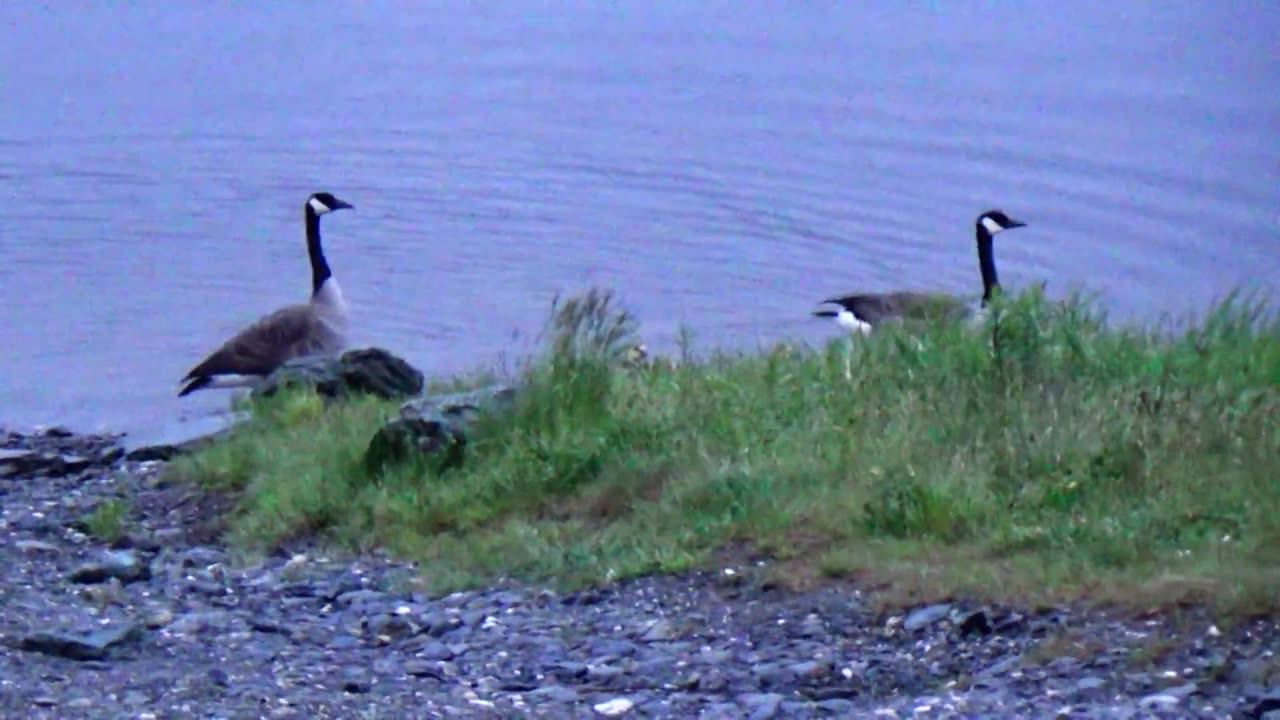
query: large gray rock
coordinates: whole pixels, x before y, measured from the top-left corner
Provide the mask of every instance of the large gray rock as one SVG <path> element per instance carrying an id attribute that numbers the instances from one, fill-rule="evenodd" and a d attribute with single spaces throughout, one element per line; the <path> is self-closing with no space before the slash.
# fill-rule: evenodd
<path id="1" fill-rule="evenodd" d="M 421 397 L 404 403 L 401 408 L 401 416 L 380 428 L 369 443 L 364 458 L 366 469 L 375 473 L 387 466 L 400 463 L 413 458 L 426 459 L 438 472 L 461 464 L 469 429 L 483 415 L 507 411 L 514 404 L 516 388 L 505 385 L 494 385 L 466 392 Z"/>
<path id="2" fill-rule="evenodd" d="M 252 393 L 257 397 L 269 397 L 283 387 L 292 386 L 313 387 L 320 396 L 335 398 L 351 394 L 369 394 L 388 399 L 410 398 L 421 393 L 424 386 L 423 374 L 404 360 L 383 349 L 374 347 L 347 351 L 337 356 L 326 355 L 308 356 L 288 361 L 268 376 Z"/>

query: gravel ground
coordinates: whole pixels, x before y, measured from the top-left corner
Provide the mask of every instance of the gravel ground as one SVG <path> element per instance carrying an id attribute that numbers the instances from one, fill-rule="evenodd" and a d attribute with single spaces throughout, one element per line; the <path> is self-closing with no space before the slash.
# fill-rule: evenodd
<path id="1" fill-rule="evenodd" d="M 112 439 L 0 433 L 0 564 L 0 713 L 5 718 L 505 718 L 511 717 L 816 718 L 1069 718 L 1280 717 L 1280 633 L 1273 618 L 1220 627 L 1193 617 L 1133 619 L 1068 608 L 1036 611 L 958 603 L 926 606 L 891 615 L 872 613 L 857 590 L 846 586 L 793 594 L 756 581 L 751 567 L 629 581 L 604 589 L 566 594 L 513 585 L 434 598 L 414 589 L 417 569 L 379 557 L 335 558 L 311 551 L 241 563 L 217 542 L 217 519 L 226 502 L 156 482 L 159 462 L 127 458 Z M 128 533 L 109 546 L 91 537 L 83 518 L 103 501 L 128 497 Z"/>

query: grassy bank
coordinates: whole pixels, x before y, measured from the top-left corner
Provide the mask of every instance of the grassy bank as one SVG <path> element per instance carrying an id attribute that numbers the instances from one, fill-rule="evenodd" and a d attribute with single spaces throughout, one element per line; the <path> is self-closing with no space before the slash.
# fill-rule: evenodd
<path id="1" fill-rule="evenodd" d="M 527 387 L 514 414 L 487 422 L 468 448 L 464 466 L 440 475 L 414 464 L 365 473 L 360 457 L 374 429 L 395 407 L 362 400 L 327 410 L 306 394 L 284 397 L 259 405 L 250 424 L 226 442 L 170 466 L 175 475 L 243 494 L 231 531 L 238 540 L 258 548 L 312 532 L 351 547 L 385 546 L 424 563 L 428 580 L 442 589 L 506 575 L 577 582 L 695 566 L 729 550 L 771 556 L 777 572 L 796 580 L 853 574 L 885 582 L 890 592 L 1034 597 L 1086 595 L 1105 600 L 1206 599 L 1237 609 L 1271 610 L 1280 594 L 1280 324 L 1257 304 L 1229 301 L 1194 326 L 1171 333 L 1106 328 L 1084 303 L 1051 304 L 1033 292 L 1002 302 L 985 332 L 938 326 L 915 332 L 888 331 L 857 341 L 848 358 L 843 340 L 819 349 L 776 347 L 760 353 L 686 357 L 635 370 L 610 360 L 630 337 L 630 322 L 595 294 L 560 307 L 543 355 L 520 372 Z"/>

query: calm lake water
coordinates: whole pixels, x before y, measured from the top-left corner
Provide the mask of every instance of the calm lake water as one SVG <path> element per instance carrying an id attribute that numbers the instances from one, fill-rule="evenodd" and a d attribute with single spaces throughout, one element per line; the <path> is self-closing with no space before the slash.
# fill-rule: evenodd
<path id="1" fill-rule="evenodd" d="M 994 205 L 1031 224 L 996 241 L 1003 282 L 1013 288 L 1046 279 L 1051 295 L 1080 287 L 1095 291 L 1117 319 L 1141 320 L 1192 311 L 1239 284 L 1276 289 L 1280 273 L 1280 5 L 1266 2 L 683 2 L 339 2 L 205 3 L 155 1 L 132 3 L 4 3 L 0 16 L 0 422 L 134 431 L 184 423 L 227 407 L 227 390 L 175 398 L 177 378 L 231 332 L 275 306 L 304 299 L 310 286 L 300 213 L 307 193 L 326 188 L 358 207 L 324 220 L 326 249 L 353 308 L 357 343 L 383 344 L 436 374 L 492 364 L 527 350 L 556 292 L 611 285 L 640 317 L 650 347 L 669 348 L 681 324 L 693 329 L 698 347 L 750 347 L 784 337 L 819 343 L 835 329 L 807 316 L 815 301 L 838 291 L 908 287 L 980 293 L 971 229 L 976 213 Z"/>

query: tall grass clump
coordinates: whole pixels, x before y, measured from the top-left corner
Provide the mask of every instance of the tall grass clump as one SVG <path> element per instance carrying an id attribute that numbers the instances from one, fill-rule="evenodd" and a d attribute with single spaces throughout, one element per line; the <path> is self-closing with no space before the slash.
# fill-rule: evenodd
<path id="1" fill-rule="evenodd" d="M 802 577 L 872 571 L 903 585 L 936 591 L 1103 593 L 1113 598 L 1186 595 L 1232 601 L 1276 597 L 1280 568 L 1271 551 L 1280 541 L 1280 323 L 1261 301 L 1233 296 L 1186 326 L 1149 329 L 1112 327 L 1082 298 L 1050 303 L 1036 290 L 997 300 L 982 328 L 950 324 L 885 329 L 818 348 L 778 346 L 751 353 L 684 354 L 680 362 L 631 363 L 637 324 L 607 292 L 593 291 L 554 305 L 541 353 L 519 369 L 517 407 L 478 426 L 461 467 L 441 472 L 412 462 L 368 475 L 358 461 L 371 435 L 394 408 L 367 400 L 319 411 L 297 396 L 260 407 L 253 421 L 228 441 L 173 466 L 184 475 L 243 494 L 234 530 L 243 541 L 263 545 L 308 532 L 354 547 L 384 545 L 421 560 L 439 585 L 469 583 L 500 575 L 585 581 L 690 567 L 729 547 L 748 547 Z"/>

